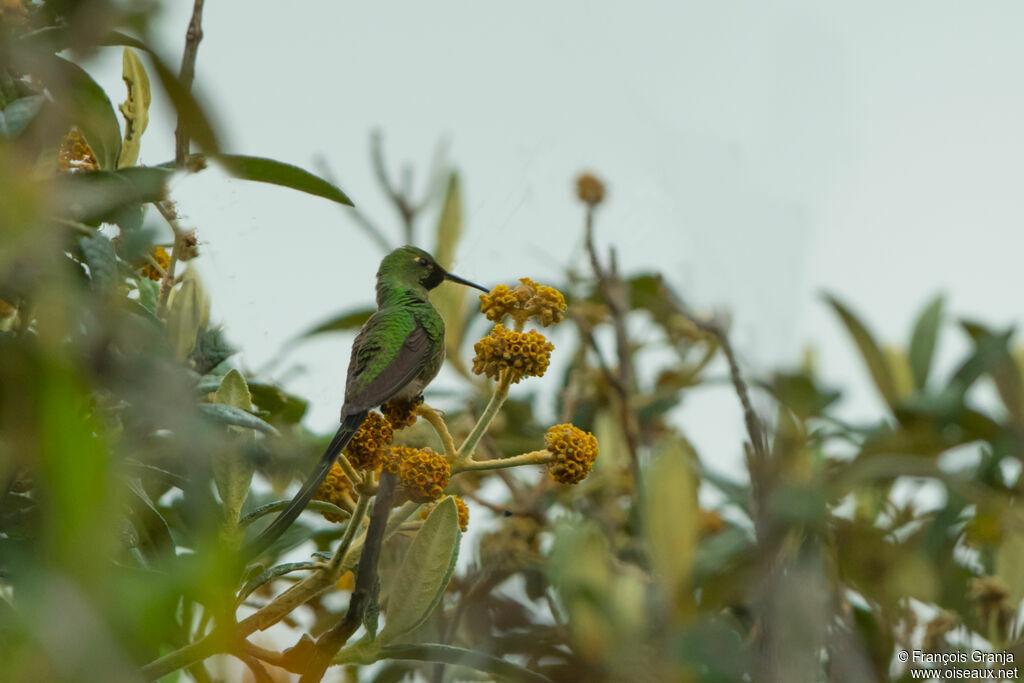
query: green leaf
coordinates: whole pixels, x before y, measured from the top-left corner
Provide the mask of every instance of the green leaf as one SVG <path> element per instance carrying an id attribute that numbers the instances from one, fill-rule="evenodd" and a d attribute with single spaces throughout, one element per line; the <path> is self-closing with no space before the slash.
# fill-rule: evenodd
<path id="1" fill-rule="evenodd" d="M 1008 347 L 1011 331 L 1000 335 L 977 323 L 962 321 L 962 326 L 971 337 L 979 352 L 985 351 L 986 372 L 992 377 L 1003 404 L 1017 425 L 1024 425 L 1024 384 L 1016 362 Z"/>
<path id="2" fill-rule="evenodd" d="M 1004 522 L 1005 528 L 1002 542 L 999 547 L 996 562 L 996 576 L 1003 580 L 1008 590 L 1008 601 L 1011 606 L 1018 606 L 1024 597 L 1024 572 L 1020 571 L 1024 563 L 1024 510 L 1019 504 L 1012 507 L 1007 511 Z"/>
<path id="3" fill-rule="evenodd" d="M 452 172 L 449 177 L 443 207 L 441 212 L 437 229 L 435 249 L 433 253 L 436 261 L 446 270 L 451 268 L 454 262 L 455 253 L 462 231 L 462 204 L 459 177 L 456 172 Z"/>
<path id="4" fill-rule="evenodd" d="M 138 160 L 141 143 L 141 137 L 148 124 L 148 117 L 151 100 L 151 93 L 149 80 L 142 62 L 132 49 L 125 47 L 123 51 L 123 77 L 127 90 L 127 100 L 118 108 L 125 120 L 125 127 L 120 156 L 117 163 L 118 168 L 134 166 Z"/>
<path id="5" fill-rule="evenodd" d="M 455 172 L 450 174 L 444 201 L 437 228 L 434 257 L 443 268 L 448 269 L 453 265 L 456 248 L 462 232 L 462 204 L 459 179 Z M 465 286 L 452 283 L 443 283 L 431 297 L 433 304 L 445 322 L 446 328 L 445 342 L 448 358 L 457 358 L 466 322 L 466 298 L 469 292 Z"/>
<path id="6" fill-rule="evenodd" d="M 197 373 L 204 375 L 213 370 L 224 361 L 238 351 L 230 345 L 224 336 L 222 329 L 218 327 L 204 330 L 198 336 L 195 346 L 189 356 Z"/>
<path id="7" fill-rule="evenodd" d="M 157 307 L 159 297 L 160 283 L 148 278 L 139 276 L 136 281 L 139 294 L 139 303 L 151 313 L 155 314 Z"/>
<path id="8" fill-rule="evenodd" d="M 85 260 L 89 267 L 90 275 L 94 287 L 100 289 L 107 289 L 116 284 L 118 277 L 118 263 L 113 245 L 107 237 L 95 231 L 91 236 L 81 237 L 79 241 Z"/>
<path id="9" fill-rule="evenodd" d="M 22 35 L 18 40 L 18 50 L 28 50 L 53 53 L 62 51 L 72 46 L 72 36 L 70 28 L 66 25 L 45 27 Z M 98 46 L 128 46 L 148 51 L 148 47 L 138 39 L 118 31 L 109 31 L 94 43 Z"/>
<path id="10" fill-rule="evenodd" d="M 225 518 L 231 530 L 237 529 L 241 510 L 249 491 L 254 470 L 251 461 L 236 450 L 219 453 L 213 462 L 214 479 L 224 507 Z M 251 399 L 248 387 L 243 376 L 234 368 L 223 379 L 215 397 L 215 404 L 244 411 L 251 410 Z M 238 425 L 233 429 L 242 429 Z M 246 433 L 247 438 L 253 436 Z"/>
<path id="11" fill-rule="evenodd" d="M 308 407 L 308 401 L 288 393 L 274 385 L 263 383 L 252 383 L 249 387 L 253 402 L 259 410 L 265 413 L 265 417 L 276 418 L 287 424 L 296 424 L 300 422 Z"/>
<path id="12" fill-rule="evenodd" d="M 115 169 L 120 151 L 121 132 L 112 104 L 103 89 L 80 67 L 59 57 L 51 57 L 45 60 L 45 66 L 53 76 L 53 82 L 47 84 L 69 124 L 79 126 L 95 155 L 101 169 Z"/>
<path id="13" fill-rule="evenodd" d="M 95 224 L 102 221 L 117 222 L 125 209 L 146 203 L 164 200 L 167 195 L 167 186 L 173 172 L 168 169 L 136 167 L 112 171 L 90 171 L 62 174 L 55 180 L 58 196 L 55 212 L 81 222 Z"/>
<path id="14" fill-rule="evenodd" d="M 920 314 L 914 326 L 909 347 L 909 361 L 915 385 L 919 390 L 925 387 L 930 370 L 938 333 L 943 314 L 944 301 L 942 297 L 938 296 L 930 302 Z"/>
<path id="15" fill-rule="evenodd" d="M 895 385 L 887 362 L 880 348 L 868 330 L 852 312 L 835 298 L 827 295 L 826 299 L 840 317 L 857 346 L 865 362 L 877 389 L 888 404 L 892 405 L 896 396 Z"/>
<path id="16" fill-rule="evenodd" d="M 325 333 L 357 329 L 361 327 L 371 316 L 375 312 L 376 308 L 360 308 L 344 312 L 333 318 L 324 322 L 301 334 L 299 338 L 306 338 Z"/>
<path id="17" fill-rule="evenodd" d="M 166 521 L 149 496 L 138 477 L 126 480 L 127 487 L 132 496 L 132 505 L 133 523 L 142 543 L 143 549 L 154 559 L 168 559 L 174 557 L 174 551 L 175 545 Z"/>
<path id="18" fill-rule="evenodd" d="M 252 409 L 251 396 L 248 387 L 244 378 L 238 370 L 232 369 L 222 380 L 216 394 L 215 403 L 233 406 L 248 411 Z"/>
<path id="19" fill-rule="evenodd" d="M 47 99 L 41 95 L 32 95 L 17 99 L 9 104 L 0 113 L 0 136 L 11 139 L 21 133 L 42 107 Z"/>
<path id="20" fill-rule="evenodd" d="M 318 569 L 318 563 L 312 562 L 296 562 L 278 565 L 267 569 L 256 576 L 248 580 L 240 590 L 236 598 L 236 606 L 241 605 L 242 602 L 257 589 L 276 578 L 295 571 L 310 571 Z"/>
<path id="21" fill-rule="evenodd" d="M 245 411 L 235 407 L 221 404 L 211 404 L 201 403 L 196 406 L 201 412 L 224 424 L 238 426 L 273 435 L 278 435 L 278 430 L 263 420 Z"/>
<path id="22" fill-rule="evenodd" d="M 171 299 L 168 311 L 167 324 L 169 337 L 178 359 L 185 360 L 195 348 L 199 331 L 209 319 L 209 300 L 194 269 L 190 267 L 186 271 L 181 287 Z"/>
<path id="23" fill-rule="evenodd" d="M 271 159 L 251 156 L 220 154 L 213 158 L 231 175 L 240 179 L 273 184 L 301 191 L 346 205 L 353 206 L 352 202 L 343 191 L 331 183 L 299 167 Z"/>
<path id="24" fill-rule="evenodd" d="M 454 499 L 448 497 L 441 501 L 430 514 L 411 545 L 400 568 L 391 583 L 388 599 L 387 621 L 377 640 L 382 644 L 387 644 L 412 631 L 425 621 L 440 600 L 453 572 L 458 553 L 461 534 L 458 525 L 457 508 Z"/>
<path id="25" fill-rule="evenodd" d="M 338 658 L 341 663 L 351 662 L 369 664 L 380 659 L 406 660 L 441 663 L 470 668 L 494 676 L 496 680 L 520 683 L 551 683 L 551 679 L 528 669 L 495 656 L 473 650 L 440 644 L 397 644 L 386 647 L 378 651 L 360 648 L 358 643 L 342 650 Z"/>
<path id="26" fill-rule="evenodd" d="M 688 595 L 697 540 L 698 516 L 697 487 L 691 463 L 695 456 L 688 444 L 680 439 L 674 439 L 663 448 L 650 468 L 646 480 L 645 516 L 644 521 L 648 551 L 654 572 L 671 604 L 678 609 L 682 606 L 683 597 Z"/>

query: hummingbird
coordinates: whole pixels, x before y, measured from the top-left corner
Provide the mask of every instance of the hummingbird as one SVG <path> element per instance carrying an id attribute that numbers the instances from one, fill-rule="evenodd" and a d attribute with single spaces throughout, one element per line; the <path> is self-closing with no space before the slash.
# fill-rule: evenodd
<path id="1" fill-rule="evenodd" d="M 428 293 L 446 280 L 487 292 L 485 288 L 448 272 L 426 251 L 412 246 L 403 246 L 392 251 L 382 260 L 376 275 L 376 311 L 361 328 L 353 343 L 349 364 L 340 426 L 314 469 L 284 510 L 255 538 L 242 551 L 248 559 L 261 553 L 293 523 L 322 484 L 340 452 L 344 449 L 371 410 L 393 399 L 415 399 L 438 373 L 445 358 L 444 320 L 429 301 Z"/>

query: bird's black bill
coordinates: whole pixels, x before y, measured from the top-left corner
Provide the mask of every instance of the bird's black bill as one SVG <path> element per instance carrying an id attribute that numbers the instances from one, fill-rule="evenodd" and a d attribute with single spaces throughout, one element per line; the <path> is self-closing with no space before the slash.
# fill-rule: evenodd
<path id="1" fill-rule="evenodd" d="M 475 288 L 488 294 L 490 290 L 452 274 L 445 272 L 444 278 L 449 281 Z"/>

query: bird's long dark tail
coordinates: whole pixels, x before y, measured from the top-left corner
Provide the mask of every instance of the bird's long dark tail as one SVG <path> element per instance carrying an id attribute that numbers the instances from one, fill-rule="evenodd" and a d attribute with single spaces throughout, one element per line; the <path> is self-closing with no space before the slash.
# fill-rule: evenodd
<path id="1" fill-rule="evenodd" d="M 364 411 L 344 417 L 341 425 L 315 467 L 286 508 L 279 513 L 276 518 L 251 541 L 244 546 L 241 552 L 246 561 L 255 557 L 267 549 L 276 539 L 282 535 L 301 513 L 325 479 L 337 457 L 350 441 L 368 414 Z"/>

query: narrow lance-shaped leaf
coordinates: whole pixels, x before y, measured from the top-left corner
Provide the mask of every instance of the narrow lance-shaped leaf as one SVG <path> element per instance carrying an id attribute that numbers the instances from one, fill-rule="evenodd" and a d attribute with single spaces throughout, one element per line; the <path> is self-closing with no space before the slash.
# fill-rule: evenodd
<path id="1" fill-rule="evenodd" d="M 443 206 L 438 224 L 434 255 L 439 264 L 446 269 L 450 269 L 454 261 L 455 250 L 462 232 L 462 204 L 459 177 L 453 172 L 449 177 Z M 449 358 L 457 358 L 465 324 L 465 302 L 468 290 L 465 286 L 449 283 L 441 285 L 432 297 L 433 303 L 446 324 L 446 350 Z"/>
<path id="2" fill-rule="evenodd" d="M 909 362 L 915 386 L 920 390 L 925 387 L 930 370 L 938 333 L 942 318 L 944 302 L 943 297 L 939 296 L 934 299 L 923 309 L 914 326 L 909 347 Z"/>
<path id="3" fill-rule="evenodd" d="M 457 558 L 461 533 L 458 526 L 457 508 L 454 499 L 449 497 L 440 502 L 430 514 L 411 545 L 396 576 L 392 580 L 388 597 L 387 623 L 374 644 L 384 645 L 417 628 L 430 614 L 439 601 L 451 577 Z"/>
<path id="4" fill-rule="evenodd" d="M 118 108 L 125 120 L 125 129 L 117 168 L 134 166 L 138 160 L 141 144 L 141 137 L 148 124 L 148 117 L 151 100 L 151 93 L 149 80 L 143 65 L 137 54 L 126 46 L 123 51 L 123 77 L 127 90 L 127 100 Z"/>
<path id="5" fill-rule="evenodd" d="M 306 332 L 301 334 L 299 338 L 306 338 L 325 333 L 358 329 L 368 320 L 375 310 L 372 308 L 360 308 L 344 312 L 335 317 L 317 325 Z"/>
<path id="6" fill-rule="evenodd" d="M 222 154 L 215 157 L 215 161 L 221 165 L 230 175 L 242 179 L 278 185 L 328 199 L 342 204 L 353 206 L 352 202 L 342 190 L 324 179 L 297 166 L 266 158 L 250 156 Z"/>
<path id="7" fill-rule="evenodd" d="M 220 404 L 213 404 L 201 403 L 196 405 L 199 411 L 224 424 L 242 427 L 273 435 L 278 435 L 277 429 L 258 417 L 236 407 Z"/>
<path id="8" fill-rule="evenodd" d="M 220 453 L 213 463 L 214 478 L 223 503 L 226 522 L 232 530 L 236 528 L 241 510 L 249 491 L 254 469 L 250 461 L 236 450 Z M 215 400 L 217 404 L 228 406 L 244 411 L 252 410 L 251 397 L 243 375 L 233 368 L 223 379 L 217 391 Z M 251 439 L 251 432 L 245 432 L 244 438 Z M 231 428 L 242 430 L 243 428 L 235 426 Z"/>
<path id="9" fill-rule="evenodd" d="M 168 332 L 172 346 L 180 360 L 187 358 L 195 346 L 199 331 L 208 323 L 210 306 L 208 297 L 194 269 L 189 267 L 186 271 L 181 287 L 174 295 L 169 306 L 167 322 Z"/>
<path id="10" fill-rule="evenodd" d="M 654 462 L 648 475 L 644 522 L 649 553 L 654 572 L 678 617 L 687 608 L 686 597 L 688 593 L 697 538 L 698 512 L 696 483 L 691 463 L 692 453 L 688 444 L 678 439 L 672 441 L 663 449 Z"/>
<path id="11" fill-rule="evenodd" d="M 997 334 L 978 323 L 962 320 L 962 326 L 975 343 L 979 354 L 985 353 L 977 362 L 984 363 L 985 370 L 992 378 L 1002 401 L 1016 424 L 1024 424 L 1024 384 L 1018 364 L 1010 352 L 1008 343 L 1012 332 Z M 964 373 L 957 373 L 961 381 L 965 381 L 969 376 Z M 978 367 L 969 363 L 963 367 Z"/>
<path id="12" fill-rule="evenodd" d="M 859 319 L 845 306 L 833 297 L 827 296 L 827 301 L 838 314 L 857 346 L 865 362 L 875 384 L 887 404 L 892 405 L 896 395 L 895 386 L 891 376 L 889 366 L 880 348 L 871 334 Z"/>

